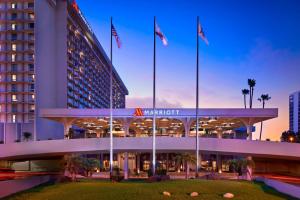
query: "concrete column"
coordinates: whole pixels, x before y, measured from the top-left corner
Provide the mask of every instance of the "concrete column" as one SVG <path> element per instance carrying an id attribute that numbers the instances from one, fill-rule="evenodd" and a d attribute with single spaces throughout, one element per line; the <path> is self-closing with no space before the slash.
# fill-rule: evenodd
<path id="1" fill-rule="evenodd" d="M 128 178 L 128 152 L 125 152 L 124 155 L 124 179 L 127 180 Z"/>
<path id="2" fill-rule="evenodd" d="M 218 173 L 222 173 L 222 164 L 221 155 L 219 154 L 217 154 L 216 157 L 217 169 Z"/>
<path id="3" fill-rule="evenodd" d="M 68 133 L 69 133 L 69 129 L 72 127 L 73 119 L 63 119 L 62 123 L 64 128 L 64 138 L 66 139 L 70 139 Z M 68 135 L 68 137 L 65 136 Z"/>
<path id="4" fill-rule="evenodd" d="M 183 121 L 184 126 L 185 130 L 185 134 L 184 137 L 189 137 L 190 129 L 190 127 L 191 119 L 187 118 L 184 120 Z"/>
<path id="5" fill-rule="evenodd" d="M 137 170 L 136 168 L 138 175 L 140 172 L 140 153 L 137 153 L 136 156 L 136 161 L 137 159 L 136 163 L 137 161 L 136 167 L 137 165 Z"/>
<path id="6" fill-rule="evenodd" d="M 169 170 L 169 153 L 166 153 L 167 157 L 166 162 L 167 162 L 166 167 L 167 173 Z"/>
<path id="7" fill-rule="evenodd" d="M 218 139 L 222 139 L 222 128 L 218 128 L 217 131 L 217 137 Z"/>
<path id="8" fill-rule="evenodd" d="M 6 123 L 3 123 L 3 134 L 4 132 L 3 137 L 3 141 L 5 145 L 7 143 L 7 139 L 6 136 L 7 138 L 6 129 Z"/>
<path id="9" fill-rule="evenodd" d="M 253 173 L 252 165 L 249 165 L 247 166 L 246 179 L 250 181 L 252 180 L 252 171 Z M 253 157 L 249 156 L 247 158 L 248 161 L 252 162 L 252 158 Z"/>
<path id="10" fill-rule="evenodd" d="M 247 133 L 248 137 L 247 138 L 248 140 L 252 140 L 252 125 L 248 125 L 246 126 L 247 130 Z"/>
<path id="11" fill-rule="evenodd" d="M 201 152 L 199 152 L 199 169 L 198 169 L 200 173 L 201 169 L 202 157 L 202 156 Z"/>

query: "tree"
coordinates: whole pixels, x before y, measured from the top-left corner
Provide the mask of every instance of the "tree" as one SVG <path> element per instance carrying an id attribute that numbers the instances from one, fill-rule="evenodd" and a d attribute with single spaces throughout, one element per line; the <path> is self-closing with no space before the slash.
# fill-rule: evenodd
<path id="1" fill-rule="evenodd" d="M 81 160 L 80 156 L 79 156 L 75 154 L 71 154 L 69 155 L 65 155 L 64 158 L 64 170 L 69 172 L 70 176 L 71 174 L 71 179 L 72 181 L 76 181 L 76 174 L 78 174 L 81 164 Z"/>
<path id="2" fill-rule="evenodd" d="M 253 98 L 254 94 L 254 88 L 256 84 L 256 80 L 254 79 L 248 79 L 249 90 L 250 94 L 249 105 L 250 109 L 252 109 Z"/>
<path id="3" fill-rule="evenodd" d="M 247 89 L 242 89 L 242 93 L 244 97 L 244 106 L 246 110 L 247 105 L 246 104 L 246 95 L 250 94 L 249 93 L 249 90 Z"/>
<path id="4" fill-rule="evenodd" d="M 196 160 L 195 156 L 192 155 L 188 153 L 185 153 L 181 154 L 177 154 L 175 158 L 176 163 L 177 167 L 180 167 L 181 164 L 184 164 L 186 171 L 186 179 L 188 179 L 189 173 L 190 164 L 196 164 Z"/>
<path id="5" fill-rule="evenodd" d="M 100 167 L 100 163 L 99 160 L 98 160 L 94 158 L 81 157 L 80 162 L 80 169 L 81 167 L 84 171 L 84 175 L 87 177 L 92 176 L 93 172 L 94 172 L 95 168 Z"/>
<path id="6" fill-rule="evenodd" d="M 267 101 L 271 99 L 272 98 L 268 95 L 270 94 L 262 94 L 260 98 L 258 98 L 258 101 L 262 102 L 262 107 L 264 110 L 265 106 L 266 101 Z M 263 126 L 263 122 L 261 122 L 260 133 L 259 140 L 261 140 Z"/>
<path id="7" fill-rule="evenodd" d="M 239 159 L 235 159 L 229 160 L 227 162 L 229 166 L 230 170 L 236 173 L 238 173 L 238 176 L 242 176 L 243 174 L 247 173 L 247 171 L 248 167 L 249 167 L 253 168 L 255 165 L 254 161 L 252 159 L 248 159 L 243 158 Z"/>
<path id="8" fill-rule="evenodd" d="M 297 134 L 292 131 L 288 130 L 290 131 L 284 131 L 281 136 L 281 141 L 284 142 L 288 142 L 292 143 L 296 142 L 300 143 L 299 133 Z"/>
<path id="9" fill-rule="evenodd" d="M 23 135 L 24 138 L 27 142 L 32 136 L 33 135 L 29 132 L 24 132 Z"/>

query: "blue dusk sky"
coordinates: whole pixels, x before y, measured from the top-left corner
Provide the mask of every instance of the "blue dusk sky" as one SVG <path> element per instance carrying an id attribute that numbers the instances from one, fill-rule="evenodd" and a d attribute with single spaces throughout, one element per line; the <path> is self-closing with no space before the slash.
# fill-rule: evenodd
<path id="1" fill-rule="evenodd" d="M 281 132 L 288 129 L 288 94 L 300 90 L 300 0 L 214 0 L 210 1 L 192 0 L 151 0 L 147 1 L 121 0 L 77 0 L 78 4 L 108 55 L 110 50 L 110 19 L 112 15 L 114 25 L 122 41 L 122 48 L 118 50 L 114 40 L 113 63 L 130 92 L 127 98 L 127 107 L 151 107 L 152 97 L 153 34 L 153 16 L 157 16 L 157 22 L 170 43 L 166 48 L 157 37 L 157 101 L 159 107 L 195 107 L 196 27 L 196 16 L 200 16 L 200 20 L 210 44 L 206 46 L 204 42 L 200 42 L 200 107 L 243 107 L 243 97 L 240 90 L 247 87 L 247 78 L 256 79 L 257 83 L 254 92 L 254 107 L 261 107 L 261 103 L 256 100 L 262 93 L 268 93 L 272 98 L 265 106 L 279 108 L 279 118 L 266 122 L 263 137 L 279 140 Z M 259 136 L 257 130 L 255 137 Z"/>

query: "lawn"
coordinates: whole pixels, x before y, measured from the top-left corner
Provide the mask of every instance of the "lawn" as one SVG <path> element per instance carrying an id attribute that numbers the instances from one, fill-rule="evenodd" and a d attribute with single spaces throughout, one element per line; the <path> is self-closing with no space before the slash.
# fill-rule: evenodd
<path id="1" fill-rule="evenodd" d="M 4 200 L 144 200 L 175 199 L 179 200 L 192 199 L 199 199 L 212 200 L 223 199 L 222 195 L 227 192 L 235 194 L 235 199 L 267 200 L 276 199 L 292 199 L 275 191 L 272 189 L 262 184 L 256 183 L 251 183 L 243 181 L 230 181 L 216 180 L 212 181 L 208 180 L 183 180 L 152 183 L 147 183 L 140 181 L 136 181 L 116 183 L 112 183 L 108 181 L 87 180 L 83 180 L 75 183 L 64 183 L 40 186 L 24 192 L 16 194 Z M 194 191 L 199 193 L 199 197 L 190 197 L 189 194 Z M 161 192 L 166 191 L 171 192 L 171 197 L 163 196 Z"/>

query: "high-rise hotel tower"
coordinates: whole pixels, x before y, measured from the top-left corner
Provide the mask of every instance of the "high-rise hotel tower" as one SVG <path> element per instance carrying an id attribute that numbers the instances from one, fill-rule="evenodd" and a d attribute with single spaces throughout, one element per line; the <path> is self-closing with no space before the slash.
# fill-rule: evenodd
<path id="1" fill-rule="evenodd" d="M 289 97 L 289 127 L 290 131 L 292 131 L 296 133 L 298 132 L 300 133 L 300 98 L 300 91 L 292 93 Z"/>
<path id="2" fill-rule="evenodd" d="M 0 143 L 8 143 L 25 140 L 24 133 L 31 133 L 33 140 L 56 139 L 63 138 L 63 126 L 39 117 L 39 109 L 44 108 L 109 108 L 110 68 L 110 61 L 75 1 L 69 0 L 0 0 L 0 112 Z M 125 97 L 129 92 L 114 68 L 113 71 L 113 108 L 125 108 Z"/>

